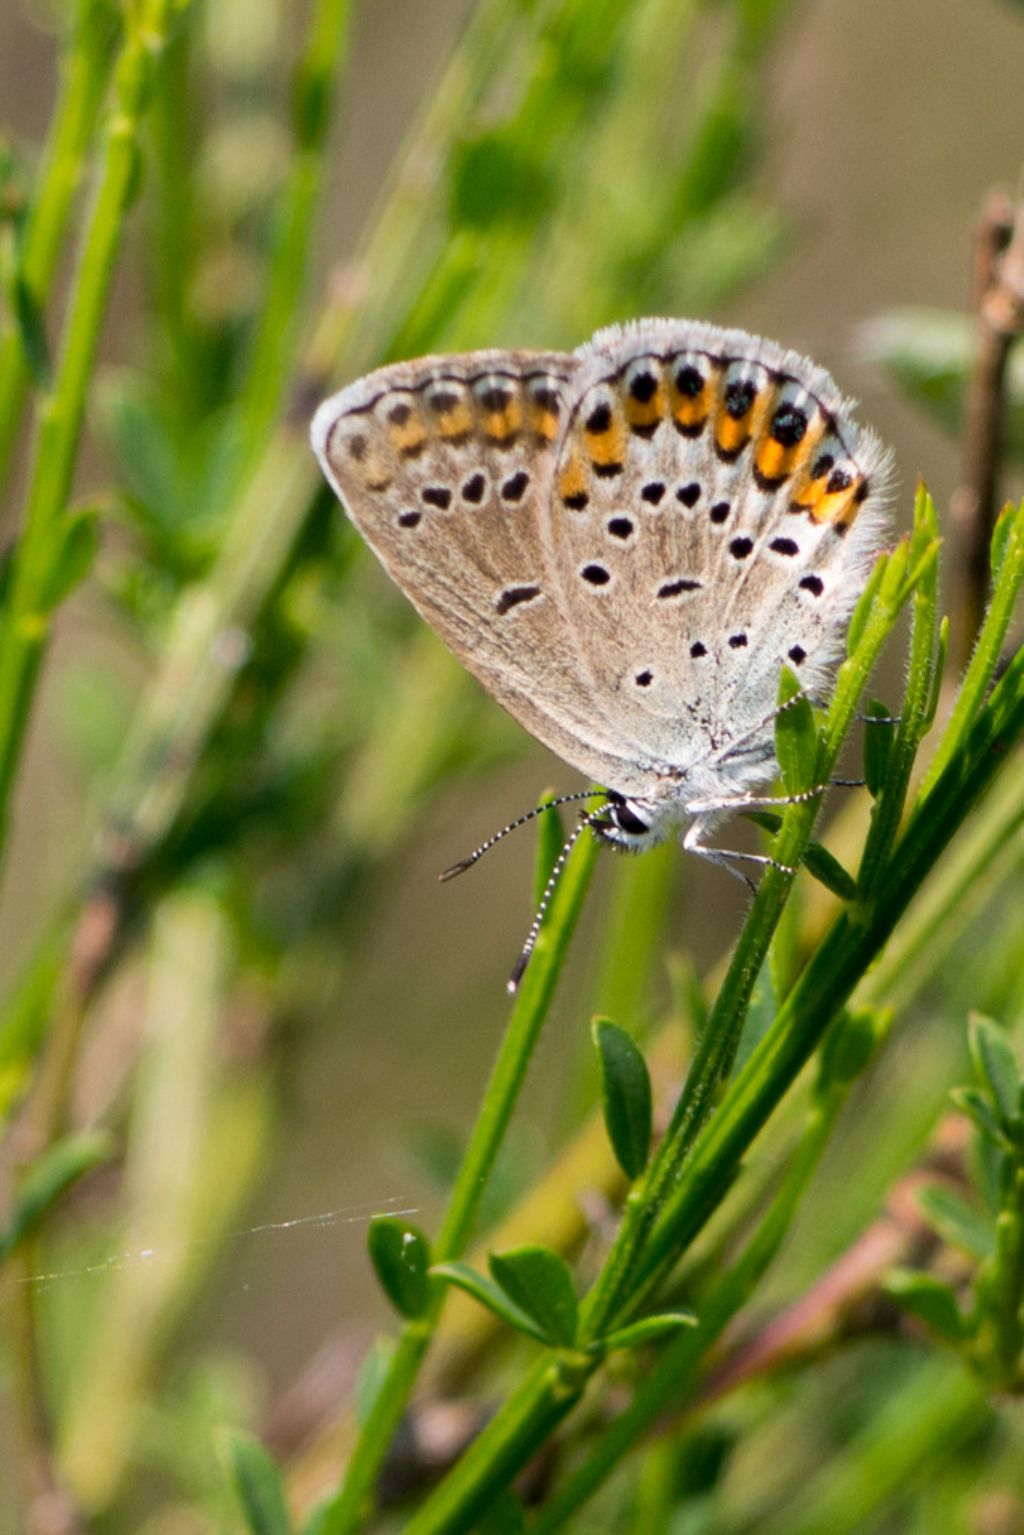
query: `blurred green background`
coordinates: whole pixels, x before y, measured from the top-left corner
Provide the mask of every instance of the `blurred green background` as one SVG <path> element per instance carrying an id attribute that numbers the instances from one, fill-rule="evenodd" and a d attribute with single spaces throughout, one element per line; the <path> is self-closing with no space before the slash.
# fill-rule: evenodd
<path id="1" fill-rule="evenodd" d="M 543 787 L 576 788 L 572 774 L 479 697 L 323 504 L 309 538 L 313 550 L 259 641 L 264 665 L 206 782 L 206 810 L 236 820 L 211 832 L 201 803 L 166 858 L 185 878 L 162 882 L 91 1020 L 74 1086 L 75 1121 L 110 1123 L 132 1152 L 85 1182 L 39 1251 L 37 1289 L 75 1466 L 90 1458 L 89 1427 L 75 1427 L 75 1394 L 131 1403 L 132 1445 L 95 1473 L 105 1529 L 204 1530 L 217 1502 L 209 1429 L 224 1419 L 287 1430 L 281 1394 L 320 1356 L 331 1401 L 349 1387 L 365 1345 L 388 1315 L 364 1256 L 368 1213 L 391 1206 L 432 1225 L 505 1016 L 504 978 L 530 918 L 532 839 L 513 839 L 464 880 L 438 890 L 435 874 L 531 803 Z M 703 5 L 663 63 L 657 135 L 642 123 L 633 146 L 629 94 L 612 122 L 565 129 L 576 167 L 547 214 L 558 242 L 511 294 L 498 329 L 485 301 L 435 326 L 442 300 L 411 301 L 395 344 L 576 346 L 598 325 L 642 311 L 690 312 L 777 338 L 823 363 L 897 452 L 902 527 L 919 472 L 944 508 L 958 482 L 961 446 L 886 379 L 869 325 L 902 306 L 967 307 L 971 234 L 987 188 L 1019 177 L 1024 16 L 1009 0 L 802 0 L 787 7 L 768 43 L 734 62 L 743 120 L 732 200 L 709 235 L 653 261 L 635 202 L 660 169 L 649 157 L 715 90 L 733 26 L 728 5 Z M 138 510 L 172 469 L 135 411 L 154 377 L 189 376 L 163 302 L 161 211 L 147 189 L 126 229 L 75 486 L 76 498 L 102 498 L 108 516 L 98 568 L 59 615 L 18 787 L 11 852 L 0 898 L 0 983 L 14 988 L 88 863 L 121 743 L 151 686 L 163 619 L 177 591 L 206 571 L 218 540 L 217 476 L 206 449 L 189 458 L 194 481 L 167 490 L 198 508 L 186 536 L 172 536 Z M 231 399 L 235 346 L 258 304 L 269 207 L 288 170 L 287 89 L 307 8 L 276 0 L 210 0 L 195 16 L 192 178 L 203 249 L 187 275 L 191 322 L 205 348 L 189 444 Z M 378 275 L 355 259 L 473 7 L 453 0 L 373 0 L 355 7 L 349 67 L 330 141 L 306 291 L 314 315 L 328 294 L 356 311 Z M 869 1105 L 854 1115 L 806 1214 L 814 1262 L 803 1272 L 799 1233 L 777 1285 L 788 1296 L 848 1243 L 935 1119 L 961 1052 L 960 1034 L 925 1029 L 927 1010 L 899 1039 Z M 526 1187 L 587 1106 L 578 1085 L 601 916 L 622 874 L 605 859 L 496 1184 L 495 1205 Z M 60 6 L 9 0 L 0 9 L 0 127 L 31 166 L 54 108 Z M 707 973 L 743 920 L 742 891 L 674 855 L 669 940 Z M 749 1441 L 759 1504 L 770 1507 L 773 1463 L 783 1501 L 817 1453 L 806 1437 L 816 1404 L 803 1399 Z M 420 208 L 444 208 L 453 190 L 413 141 L 406 177 Z M 455 130 L 468 141 L 504 119 L 515 69 Z M 1024 1002 L 1002 949 L 980 989 Z M 7 515 L 14 519 L 27 460 L 24 440 L 8 480 Z M 225 632 L 226 666 L 248 664 L 247 636 Z M 116 1360 L 119 1331 L 148 1337 L 141 1357 Z M 665 1007 L 669 981 L 656 965 L 645 1015 Z M 514 238 L 479 245 L 501 278 Z M 739 1476 L 729 1528 L 752 1528 Z M 869 1417 L 871 1361 L 851 1394 Z M 765 1406 L 756 1393 L 731 1413 L 756 1423 Z M 161 1103 L 158 1083 L 178 1072 L 180 1099 Z M 852 1172 L 864 1166 L 864 1184 L 840 1215 Z M 585 251 L 606 238 L 611 257 L 602 269 Z M 420 762 L 421 728 L 445 722 Z M 608 61 L 592 38 L 595 91 Z M 472 163 L 460 192 L 473 224 Z M 843 1366 L 814 1390 L 843 1391 Z M 370 334 L 361 367 L 381 361 Z M 961 1002 L 946 991 L 947 1022 Z"/>

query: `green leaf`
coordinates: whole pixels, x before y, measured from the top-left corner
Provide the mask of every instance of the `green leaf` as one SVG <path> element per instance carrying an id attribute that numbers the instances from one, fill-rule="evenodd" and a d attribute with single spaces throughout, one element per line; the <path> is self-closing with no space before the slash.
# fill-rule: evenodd
<path id="1" fill-rule="evenodd" d="M 803 861 L 805 868 L 821 883 L 834 894 L 846 902 L 855 899 L 857 891 L 856 881 L 831 853 L 818 841 L 809 842 Z"/>
<path id="2" fill-rule="evenodd" d="M 96 509 L 91 507 L 69 513 L 65 519 L 61 541 L 52 561 L 46 582 L 40 596 L 40 607 L 43 612 L 52 612 L 88 574 L 99 547 L 99 527 Z"/>
<path id="3" fill-rule="evenodd" d="M 287 1508 L 283 1478 L 279 1467 L 263 1446 L 253 1438 L 235 1433 L 227 1440 L 227 1454 L 230 1473 L 248 1530 L 254 1535 L 291 1535 L 292 1527 Z"/>
<path id="4" fill-rule="evenodd" d="M 856 893 L 856 884 L 852 877 L 829 851 L 819 841 L 813 840 L 808 843 L 803 862 L 809 872 L 830 890 L 844 900 L 852 900 Z M 782 817 L 771 810 L 742 811 L 744 817 L 773 835 L 777 834 L 782 824 Z"/>
<path id="5" fill-rule="evenodd" d="M 18 1190 L 7 1229 L 0 1236 L 0 1260 L 8 1256 L 19 1243 L 35 1232 L 57 1200 L 85 1173 L 111 1155 L 112 1143 L 108 1134 L 97 1131 L 90 1131 L 66 1137 L 54 1145 L 29 1168 Z"/>
<path id="6" fill-rule="evenodd" d="M 873 797 L 877 797 L 884 784 L 893 746 L 895 726 L 892 722 L 892 711 L 880 700 L 871 700 L 866 711 L 868 721 L 874 720 L 880 723 L 865 723 L 863 740 L 864 774 L 868 789 Z"/>
<path id="7" fill-rule="evenodd" d="M 989 1258 L 994 1251 L 995 1239 L 993 1230 L 985 1215 L 953 1189 L 943 1184 L 934 1183 L 921 1188 L 917 1194 L 918 1203 L 926 1219 L 946 1242 L 980 1259 Z"/>
<path id="8" fill-rule="evenodd" d="M 489 1256 L 489 1266 L 493 1278 L 513 1303 L 531 1319 L 549 1342 L 556 1345 L 573 1346 L 578 1334 L 578 1303 L 571 1273 L 564 1259 L 548 1247 L 532 1244 Z"/>
<path id="9" fill-rule="evenodd" d="M 990 1140 L 1002 1146 L 1007 1144 L 1004 1129 L 994 1113 L 990 1099 L 975 1088 L 967 1087 L 958 1087 L 951 1090 L 950 1096 L 957 1107 L 973 1121 L 979 1132 Z"/>
<path id="10" fill-rule="evenodd" d="M 969 1329 L 959 1310 L 954 1293 L 944 1284 L 930 1275 L 912 1270 L 897 1269 L 890 1272 L 883 1282 L 883 1288 L 903 1309 L 926 1325 L 930 1331 L 951 1342 L 960 1342 L 967 1336 Z"/>
<path id="11" fill-rule="evenodd" d="M 1015 520 L 1015 507 L 1011 502 L 1003 506 L 994 524 L 990 545 L 990 566 L 994 583 L 998 581 L 1010 546 L 1011 535 L 1014 530 Z"/>
<path id="12" fill-rule="evenodd" d="M 551 203 L 554 190 L 549 170 L 523 137 L 499 130 L 484 133 L 458 147 L 451 158 L 450 214 L 453 227 L 467 226 L 473 229 L 488 229 L 499 224 L 513 226 L 534 225 Z"/>
<path id="13" fill-rule="evenodd" d="M 890 310 L 861 329 L 862 344 L 867 355 L 887 369 L 906 395 L 947 431 L 959 435 L 963 430 L 968 383 L 977 346 L 973 318 L 964 312 L 914 307 Z M 1006 452 L 1019 458 L 1024 452 L 1024 355 L 1016 348 L 1011 352 L 1006 377 Z"/>
<path id="14" fill-rule="evenodd" d="M 864 1008 L 853 1012 L 844 1012 L 828 1031 L 821 1053 L 819 1084 L 819 1091 L 828 1091 L 832 1086 L 848 1084 L 857 1078 L 867 1067 L 879 1038 L 890 1021 L 888 1012 L 881 1009 Z"/>
<path id="15" fill-rule="evenodd" d="M 487 1509 L 482 1515 L 476 1527 L 482 1535 L 520 1535 L 527 1530 L 525 1509 L 521 1499 L 509 1489 L 505 1489 L 490 1498 Z"/>
<path id="16" fill-rule="evenodd" d="M 775 721 L 775 749 L 783 784 L 789 794 L 799 794 L 815 786 L 818 743 L 813 711 L 799 681 L 790 668 L 784 666 L 781 673 L 777 698 L 778 710 Z"/>
<path id="17" fill-rule="evenodd" d="M 935 652 L 931 692 L 922 722 L 924 734 L 931 729 L 938 711 L 949 648 L 950 634 L 950 621 L 948 615 L 943 615 L 939 624 Z"/>
<path id="18" fill-rule="evenodd" d="M 891 562 L 891 557 L 883 557 L 876 562 L 852 615 L 847 640 L 847 653 L 851 656 L 856 652 L 863 637 L 867 624 L 887 570 Z M 898 545 L 893 554 L 898 553 Z"/>
<path id="19" fill-rule="evenodd" d="M 369 1253 L 379 1280 L 388 1297 L 399 1313 L 408 1318 L 415 1318 L 422 1315 L 428 1303 L 430 1290 L 428 1275 L 430 1252 L 428 1241 L 418 1229 L 402 1218 L 390 1216 L 376 1216 L 371 1221 L 368 1234 Z"/>
<path id="20" fill-rule="evenodd" d="M 700 118 L 694 140 L 688 151 L 676 195 L 680 224 L 688 226 L 709 214 L 746 175 L 753 152 L 752 140 L 754 125 L 750 95 L 750 81 L 743 70 L 731 69 L 723 72 Z"/>
<path id="21" fill-rule="evenodd" d="M 607 1335 L 598 1341 L 597 1345 L 603 1351 L 609 1351 L 635 1348 L 677 1332 L 682 1328 L 697 1326 L 696 1314 L 689 1312 L 673 1312 L 653 1315 L 639 1320 Z"/>
<path id="22" fill-rule="evenodd" d="M 608 1137 L 620 1166 L 630 1180 L 634 1180 L 643 1172 L 649 1153 L 652 1124 L 652 1097 L 649 1073 L 642 1054 L 629 1034 L 609 1019 L 596 1019 L 591 1027 L 600 1065 L 603 1111 Z"/>
<path id="23" fill-rule="evenodd" d="M 542 1327 L 538 1326 L 527 1312 L 513 1302 L 504 1290 L 468 1265 L 460 1262 L 450 1262 L 433 1265 L 430 1270 L 431 1276 L 443 1279 L 461 1289 L 510 1326 L 542 1343 L 546 1343 L 550 1340 Z"/>
<path id="24" fill-rule="evenodd" d="M 42 390 L 52 382 L 52 366 L 43 319 L 35 296 L 24 280 L 23 275 L 18 274 L 12 286 L 12 307 L 28 371 L 35 385 Z"/>
<path id="25" fill-rule="evenodd" d="M 1015 1053 L 1004 1031 L 995 1022 L 979 1013 L 972 1013 L 969 1018 L 968 1033 L 971 1056 L 978 1077 L 991 1093 L 1000 1119 L 1008 1126 L 1018 1119 L 1021 1087 L 1020 1073 Z"/>

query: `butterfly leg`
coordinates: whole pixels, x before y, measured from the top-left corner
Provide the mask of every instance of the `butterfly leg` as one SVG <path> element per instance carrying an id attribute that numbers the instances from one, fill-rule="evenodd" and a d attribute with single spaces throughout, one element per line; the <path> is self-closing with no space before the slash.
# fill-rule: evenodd
<path id="1" fill-rule="evenodd" d="M 829 785 L 822 784 L 796 794 L 775 796 L 769 795 L 744 794 L 696 799 L 687 803 L 686 810 L 698 817 L 723 811 L 740 812 L 751 809 L 770 809 L 781 806 L 806 803 L 823 793 Z"/>
<path id="2" fill-rule="evenodd" d="M 745 851 L 711 848 L 701 840 L 701 833 L 705 827 L 699 815 L 689 826 L 682 843 L 684 850 L 697 855 L 725 869 L 734 877 L 743 881 L 752 892 L 756 893 L 756 886 L 748 876 L 733 866 L 733 861 L 754 862 L 762 867 L 772 867 L 783 873 L 795 875 L 796 869 L 769 856 Z"/>

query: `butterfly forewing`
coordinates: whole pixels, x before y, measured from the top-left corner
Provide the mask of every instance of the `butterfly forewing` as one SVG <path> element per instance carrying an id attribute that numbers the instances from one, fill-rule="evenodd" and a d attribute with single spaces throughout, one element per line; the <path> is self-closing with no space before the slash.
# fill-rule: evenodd
<path id="1" fill-rule="evenodd" d="M 563 427 L 578 361 L 562 354 L 484 352 L 427 360 L 382 369 L 333 397 L 317 412 L 313 441 L 326 473 L 357 526 L 393 578 L 460 660 L 524 726 L 568 761 L 601 781 L 621 767 L 614 731 L 605 731 L 592 710 L 593 683 L 581 664 L 575 633 L 550 577 L 541 526 L 547 517 L 555 447 Z"/>

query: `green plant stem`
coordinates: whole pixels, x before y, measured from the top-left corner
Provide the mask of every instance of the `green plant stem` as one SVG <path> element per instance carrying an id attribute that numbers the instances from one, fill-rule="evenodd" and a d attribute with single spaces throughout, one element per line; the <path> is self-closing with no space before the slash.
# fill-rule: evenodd
<path id="1" fill-rule="evenodd" d="M 139 130 L 149 98 L 154 60 L 181 5 L 169 0 L 147 0 L 127 12 L 125 39 L 115 68 L 113 89 L 94 198 L 86 222 L 70 299 L 61 355 L 52 387 L 40 397 L 24 524 L 12 561 L 8 601 L 0 631 L 0 855 L 2 859 L 9 823 L 12 788 L 23 745 L 33 691 L 50 630 L 45 594 L 62 542 L 58 522 L 67 504 L 82 424 L 85 399 L 124 224 L 138 174 Z"/>
<path id="2" fill-rule="evenodd" d="M 1024 865 L 1024 799 L 1017 776 L 1004 771 L 919 892 L 881 956 L 858 985 L 853 1000 L 854 1007 L 888 1004 L 898 1017 L 918 996 L 934 976 L 936 965 L 977 916 L 979 909 Z M 601 1190 L 607 1199 L 617 1197 L 621 1175 L 607 1151 L 607 1139 L 599 1115 L 591 1118 L 568 1146 L 542 1186 L 513 1211 L 498 1249 L 527 1240 L 540 1240 L 565 1253 L 582 1237 L 581 1222 L 573 1218 L 575 1191 L 582 1181 Z M 492 1333 L 490 1314 L 467 1303 L 467 1310 L 455 1305 L 447 1315 L 431 1373 L 431 1385 L 443 1391 L 462 1379 Z M 652 1038 L 649 1058 L 655 1078 L 666 1077 L 677 1053 L 676 1024 L 658 1030 Z M 730 1229 L 743 1229 L 742 1214 L 730 1224 Z M 483 1255 L 469 1260 L 482 1266 Z M 640 868 L 647 860 L 634 861 Z"/>
<path id="3" fill-rule="evenodd" d="M 883 948 L 904 911 L 995 774 L 1005 754 L 1024 734 L 1024 651 L 1015 658 L 926 802 L 914 812 L 876 890 L 873 902 L 861 921 L 842 911 L 778 1013 L 776 1019 L 726 1093 L 716 1115 L 696 1146 L 679 1184 L 670 1197 L 645 1248 L 640 1277 L 647 1280 L 675 1257 L 701 1228 L 714 1205 L 713 1191 L 722 1188 L 778 1102 L 783 1098 L 856 985 Z"/>
<path id="4" fill-rule="evenodd" d="M 765 875 L 691 1069 L 694 1086 L 681 1098 L 661 1147 L 639 1189 L 629 1196 L 617 1238 L 581 1312 L 581 1339 L 597 1339 L 625 1317 L 625 1297 L 631 1311 L 670 1254 L 673 1262 L 684 1248 L 678 1233 L 691 1237 L 699 1227 L 659 1220 L 659 1211 L 671 1212 L 681 1189 L 689 1187 L 692 1160 L 677 1180 L 710 1108 L 713 1092 L 733 1059 L 749 997 L 783 907 L 792 877 L 771 867 Z M 518 1393 L 505 1406 L 409 1524 L 407 1535 L 451 1535 L 470 1526 L 491 1495 L 539 1449 L 550 1429 L 575 1403 L 560 1390 L 555 1401 L 552 1367 L 561 1356 L 547 1351 Z M 820 737 L 817 769 L 828 778 L 875 660 L 915 584 L 929 568 L 937 550 L 927 528 L 884 560 L 854 652 L 839 671 L 834 699 Z M 817 803 L 789 805 L 773 847 L 773 857 L 789 866 L 798 861 L 813 828 Z M 699 1182 L 705 1218 L 721 1198 L 738 1165 L 738 1156 L 719 1160 Z M 580 1357 L 576 1374 L 586 1377 L 599 1367 L 597 1354 Z M 716 1130 L 725 1105 L 710 1125 Z M 652 1262 L 647 1254 L 658 1243 Z"/>
<path id="5" fill-rule="evenodd" d="M 927 723 L 927 715 L 932 692 L 937 630 L 938 577 L 937 562 L 933 562 L 923 573 L 912 598 L 912 626 L 908 675 L 897 728 L 882 788 L 872 807 L 872 818 L 858 873 L 858 902 L 871 902 L 878 880 L 885 876 L 888 855 L 896 839 L 917 754 Z M 934 540 L 938 535 L 934 504 L 923 487 L 919 487 L 915 516 L 916 526 Z"/>
<path id="6" fill-rule="evenodd" d="M 247 363 L 245 381 L 237 406 L 240 429 L 238 448 L 243 465 L 272 421 L 289 374 L 302 290 L 307 270 L 311 227 L 318 207 L 324 172 L 324 154 L 337 82 L 347 63 L 351 22 L 351 0 L 317 0 L 309 25 L 306 46 L 296 68 L 293 89 L 293 117 L 296 146 L 289 177 L 280 202 L 262 304 Z"/>
<path id="7" fill-rule="evenodd" d="M 642 1184 L 628 1195 L 620 1228 L 607 1260 L 583 1308 L 583 1338 L 598 1339 L 617 1316 L 623 1298 L 629 1291 L 640 1252 L 712 1107 L 716 1091 L 731 1069 L 752 993 L 788 896 L 792 878 L 778 867 L 767 868 L 698 1046 L 667 1132 Z M 909 590 L 904 579 L 909 553 L 905 546 L 889 563 L 858 648 L 841 670 L 834 699 L 819 743 L 816 782 L 828 782 L 869 675 Z M 782 866 L 796 867 L 805 851 L 819 808 L 818 799 L 788 807 L 773 847 L 773 856 Z"/>
<path id="8" fill-rule="evenodd" d="M 174 373 L 174 393 L 181 402 L 178 410 L 190 412 L 207 396 L 196 391 L 206 361 L 189 301 L 201 242 L 196 219 L 196 159 L 194 142 L 197 106 L 193 77 L 196 41 L 192 28 L 182 27 L 172 36 L 161 58 L 149 123 L 150 154 L 148 158 L 149 194 L 145 210 L 151 226 L 147 231 L 147 272 L 151 286 L 150 304 L 159 315 Z"/>
<path id="9" fill-rule="evenodd" d="M 782 1245 L 836 1123 L 850 1083 L 822 1095 L 812 1106 L 802 1138 L 790 1158 L 781 1188 L 742 1255 L 707 1291 L 695 1328 L 684 1330 L 663 1352 L 638 1387 L 628 1407 L 600 1435 L 592 1451 L 548 1501 L 531 1525 L 531 1535 L 553 1535 L 593 1494 L 630 1449 L 693 1390 L 702 1362 L 727 1325 L 751 1296 Z"/>
<path id="10" fill-rule="evenodd" d="M 35 195 L 28 210 L 20 242 L 18 273 L 38 311 L 44 311 L 60 253 L 71 207 L 80 183 L 87 150 L 107 78 L 111 46 L 116 33 L 115 13 L 105 0 L 79 0 L 61 58 L 61 84 L 48 144 Z M 23 345 L 12 316 L 0 329 L 0 484 L 5 483 L 29 376 Z"/>
<path id="11" fill-rule="evenodd" d="M 540 1033 L 591 876 L 598 849 L 597 840 L 585 834 L 568 861 L 511 1014 L 456 1181 L 432 1256 L 435 1263 L 448 1262 L 460 1257 L 468 1240 L 493 1164 L 506 1131 Z M 340 1491 L 324 1513 L 319 1535 L 346 1535 L 358 1528 L 369 1512 L 374 1484 L 440 1318 L 447 1289 L 436 1283 L 427 1314 L 404 1325 L 378 1394 L 358 1436 Z"/>
<path id="12" fill-rule="evenodd" d="M 1019 1390 L 1021 1369 L 1022 1325 L 1021 1309 L 1024 1296 L 1024 1168 L 1018 1158 L 996 1222 L 996 1247 L 993 1263 L 991 1313 L 994 1336 L 993 1341 L 997 1384 L 1002 1390 Z"/>
<path id="13" fill-rule="evenodd" d="M 954 753 L 964 730 L 977 715 L 999 662 L 1001 649 L 1010 625 L 1019 593 L 1024 581 L 1024 511 L 1019 507 L 1002 514 L 1011 520 L 1004 556 L 989 606 L 985 614 L 966 673 L 957 695 L 948 723 L 921 785 L 918 798 L 920 802 L 929 794 Z"/>
<path id="14" fill-rule="evenodd" d="M 977 1382 L 968 1371 L 941 1357 L 927 1358 L 906 1383 L 882 1402 L 872 1420 L 842 1455 L 810 1477 L 778 1513 L 757 1521 L 758 1535 L 856 1535 L 880 1525 L 880 1515 L 892 1507 L 891 1500 L 943 1464 L 956 1446 L 975 1436 L 991 1420 L 992 1410 Z"/>

